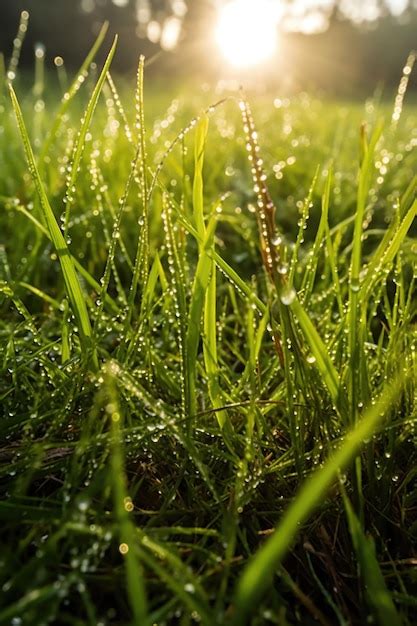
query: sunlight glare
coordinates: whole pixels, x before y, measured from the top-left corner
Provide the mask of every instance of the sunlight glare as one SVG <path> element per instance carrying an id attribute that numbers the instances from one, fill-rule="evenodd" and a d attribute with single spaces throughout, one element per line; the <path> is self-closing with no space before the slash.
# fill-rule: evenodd
<path id="1" fill-rule="evenodd" d="M 270 1 L 266 0 L 232 0 L 221 10 L 216 30 L 216 40 L 226 60 L 234 66 L 243 68 L 257 65 L 271 58 L 276 50 L 277 42 L 277 17 Z"/>

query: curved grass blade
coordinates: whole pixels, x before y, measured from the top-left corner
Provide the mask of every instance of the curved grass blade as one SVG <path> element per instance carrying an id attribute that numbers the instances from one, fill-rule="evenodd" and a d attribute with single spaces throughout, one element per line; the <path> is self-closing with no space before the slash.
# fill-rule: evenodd
<path id="1" fill-rule="evenodd" d="M 217 267 L 233 286 L 253 304 L 261 314 L 265 314 L 267 307 L 253 291 L 252 289 L 226 261 L 220 255 L 215 248 L 208 249 L 208 256 L 215 260 Z M 186 231 L 194 237 L 198 245 L 203 244 L 203 239 L 201 239 L 196 229 L 183 213 L 180 208 L 174 197 L 170 195 L 170 201 L 176 212 L 177 220 Z M 167 194 L 167 191 L 162 182 L 158 180 L 159 185 Z"/>
<path id="2" fill-rule="evenodd" d="M 331 166 L 326 179 L 325 188 L 322 197 L 322 207 L 321 216 L 314 243 L 312 248 L 311 255 L 304 277 L 302 288 L 303 298 L 303 304 L 307 304 L 310 298 L 314 285 L 317 272 L 320 254 L 323 242 L 325 240 L 328 227 L 328 216 L 330 201 L 330 197 L 333 179 L 333 170 Z"/>
<path id="3" fill-rule="evenodd" d="M 77 271 L 96 293 L 100 293 L 101 289 L 101 285 L 91 275 L 74 256 L 71 255 L 71 258 Z M 36 227 L 41 233 L 51 241 L 52 241 L 50 233 L 36 218 L 25 207 L 21 206 L 16 209 L 26 216 Z M 109 309 L 116 315 L 119 313 L 119 307 L 111 296 L 107 292 L 104 299 Z"/>
<path id="4" fill-rule="evenodd" d="M 109 243 L 108 252 L 103 275 L 101 279 L 100 296 L 100 304 L 96 312 L 96 326 L 101 318 L 102 312 L 104 308 L 105 299 L 108 294 L 108 289 L 111 277 L 112 268 L 114 275 L 116 270 L 115 259 L 116 250 L 120 237 L 120 228 L 127 201 L 134 177 L 136 169 L 137 161 L 139 157 L 139 149 L 138 147 L 125 187 L 124 192 L 120 200 L 118 210 L 113 222 L 112 232 L 109 238 Z"/>
<path id="5" fill-rule="evenodd" d="M 376 556 L 374 543 L 371 537 L 366 536 L 347 496 L 343 486 L 342 491 L 344 504 L 347 515 L 351 537 L 359 565 L 361 576 L 369 606 L 374 614 L 376 622 L 381 626 L 403 626 L 403 623 L 397 611 L 391 596 L 387 588 Z"/>
<path id="6" fill-rule="evenodd" d="M 39 199 L 44 218 L 53 244 L 59 259 L 69 301 L 78 326 L 82 352 L 85 359 L 91 358 L 91 364 L 94 369 L 98 368 L 97 355 L 91 340 L 92 334 L 90 321 L 84 297 L 69 249 L 55 218 L 38 171 L 21 110 L 13 87 L 9 85 L 10 94 L 29 168 Z"/>
<path id="7" fill-rule="evenodd" d="M 194 574 L 173 551 L 141 532 L 141 545 L 137 548 L 140 557 L 147 565 L 184 605 L 191 613 L 196 612 L 199 616 L 202 623 L 209 625 L 215 623 L 214 616 L 211 611 L 203 589 L 199 583 L 197 578 Z M 170 567 L 173 570 L 171 574 Z"/>
<path id="8" fill-rule="evenodd" d="M 320 166 L 317 166 L 315 173 L 306 198 L 303 205 L 301 216 L 299 223 L 299 228 L 290 263 L 289 278 L 288 282 L 292 286 L 294 282 L 294 279 L 299 259 L 299 253 L 303 242 L 309 217 L 310 207 L 312 204 L 313 194 L 315 190 L 320 170 Z"/>
<path id="9" fill-rule="evenodd" d="M 370 296 L 377 282 L 381 276 L 383 269 L 391 264 L 400 249 L 401 245 L 417 214 L 417 200 L 415 200 L 403 219 L 394 235 L 389 228 L 389 238 L 385 238 L 374 254 L 368 267 L 367 274 L 362 286 L 362 299 L 366 302 Z"/>
<path id="10" fill-rule="evenodd" d="M 363 223 L 367 200 L 371 183 L 373 166 L 373 159 L 376 146 L 381 136 L 383 127 L 381 122 L 375 129 L 372 135 L 369 146 L 364 133 L 363 136 L 362 148 L 364 154 L 359 174 L 359 178 L 357 196 L 357 202 L 354 225 L 353 245 L 350 274 L 350 279 L 353 287 L 350 293 L 357 294 L 356 285 L 359 284 L 359 277 L 361 269 L 362 251 L 362 239 Z"/>
<path id="11" fill-rule="evenodd" d="M 167 403 L 153 397 L 151 393 L 142 386 L 128 370 L 115 360 L 111 360 L 109 364 L 112 370 L 112 375 L 117 378 L 118 384 L 130 395 L 134 396 L 142 403 L 144 407 L 155 415 L 171 429 L 173 434 L 186 451 L 200 473 L 210 491 L 218 502 L 219 497 L 214 486 L 209 470 L 202 460 L 193 439 L 182 432 L 180 428 L 174 423 L 172 409 Z"/>
<path id="12" fill-rule="evenodd" d="M 342 412 L 344 407 L 343 398 L 343 392 L 339 376 L 324 344 L 314 325 L 298 299 L 296 297 L 290 306 L 292 312 L 295 316 L 308 343 L 312 354 L 316 360 L 316 366 L 323 378 L 323 380 L 336 407 Z"/>
<path id="13" fill-rule="evenodd" d="M 308 518 L 314 509 L 323 498 L 333 481 L 337 478 L 338 472 L 348 465 L 362 447 L 365 440 L 369 439 L 375 432 L 390 408 L 399 396 L 404 384 L 404 377 L 400 376 L 384 389 L 376 403 L 370 406 L 365 413 L 363 418 L 351 432 L 346 436 L 341 447 L 329 457 L 322 467 L 310 475 L 301 488 L 297 496 L 285 513 L 280 523 L 273 534 L 258 551 L 248 564 L 238 581 L 235 597 L 235 605 L 236 611 L 233 622 L 235 626 L 247 623 L 252 613 L 256 610 L 258 601 L 271 583 L 273 575 L 292 543 L 300 527 Z"/>
<path id="14" fill-rule="evenodd" d="M 22 614 L 29 609 L 35 606 L 50 602 L 57 596 L 59 592 L 56 584 L 53 583 L 40 588 L 31 590 L 17 601 L 4 609 L 0 613 L 0 624 L 12 624 L 14 616 Z M 61 582 L 60 588 L 62 588 L 62 584 Z"/>
<path id="15" fill-rule="evenodd" d="M 79 90 L 85 79 L 88 72 L 88 68 L 94 59 L 104 40 L 109 26 L 109 22 L 105 22 L 102 27 L 96 40 L 77 73 L 76 77 L 63 97 L 59 108 L 54 118 L 54 122 L 48 134 L 41 151 L 39 161 L 40 167 L 42 167 L 43 162 L 48 153 L 52 143 L 62 123 L 65 114 L 71 101 Z"/>
<path id="16" fill-rule="evenodd" d="M 94 112 L 109 69 L 117 46 L 117 35 L 116 35 L 109 53 L 104 64 L 102 71 L 93 91 L 83 118 L 81 126 L 74 149 L 70 167 L 71 169 L 67 182 L 67 187 L 65 199 L 66 205 L 65 210 L 64 233 L 67 232 L 74 187 L 78 176 L 80 164 L 85 144 L 86 136 L 89 129 Z"/>
<path id="17" fill-rule="evenodd" d="M 108 380 L 107 386 L 110 402 L 106 407 L 111 423 L 112 446 L 111 451 L 111 475 L 113 486 L 113 498 L 120 542 L 119 551 L 123 556 L 125 564 L 127 591 L 133 616 L 133 624 L 147 624 L 147 602 L 145 589 L 143 568 L 134 547 L 138 540 L 137 529 L 132 519 L 133 504 L 128 494 L 127 479 L 122 444 L 122 418 L 116 389 L 115 378 L 112 374 L 112 368 L 110 364 L 107 368 Z"/>
<path id="18" fill-rule="evenodd" d="M 24 281 L 19 281 L 21 282 L 16 283 L 21 287 L 29 291 L 38 297 L 43 300 L 49 305 L 57 310 L 61 309 L 60 308 L 60 303 L 55 299 L 50 296 L 41 290 L 32 285 L 29 284 Z"/>

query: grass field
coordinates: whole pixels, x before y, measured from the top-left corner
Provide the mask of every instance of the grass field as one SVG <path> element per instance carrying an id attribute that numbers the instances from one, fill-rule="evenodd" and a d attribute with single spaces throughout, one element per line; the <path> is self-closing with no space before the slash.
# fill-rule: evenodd
<path id="1" fill-rule="evenodd" d="M 402 101 L 412 66 L 410 57 L 398 94 L 373 95 L 364 103 L 323 100 L 308 95 L 248 94 L 170 88 L 171 97 L 143 83 L 143 62 L 139 68 L 137 85 L 129 87 L 108 74 L 114 47 L 103 68 L 89 68 L 95 52 L 87 59 L 79 80 L 69 83 L 59 67 L 64 97 L 55 78 L 44 83 L 42 57 L 38 57 L 35 80 L 0 77 L 0 166 L 1 518 L 0 624 L 145 625 L 231 624 L 413 625 L 417 611 L 417 486 L 416 477 L 417 369 L 416 108 Z"/>

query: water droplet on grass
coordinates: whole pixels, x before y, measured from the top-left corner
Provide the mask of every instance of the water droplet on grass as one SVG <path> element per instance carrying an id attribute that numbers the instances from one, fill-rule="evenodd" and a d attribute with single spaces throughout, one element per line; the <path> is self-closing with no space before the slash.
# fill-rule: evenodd
<path id="1" fill-rule="evenodd" d="M 358 280 L 356 279 L 352 279 L 350 283 L 350 288 L 352 292 L 357 293 L 359 292 L 360 288 L 360 284 Z"/>
<path id="2" fill-rule="evenodd" d="M 78 503 L 78 507 L 80 511 L 84 512 L 87 511 L 87 510 L 89 506 L 89 500 L 87 499 L 81 499 Z"/>
<path id="3" fill-rule="evenodd" d="M 296 297 L 296 291 L 292 288 L 286 288 L 282 293 L 280 298 L 282 303 L 286 306 L 289 306 L 295 301 Z"/>

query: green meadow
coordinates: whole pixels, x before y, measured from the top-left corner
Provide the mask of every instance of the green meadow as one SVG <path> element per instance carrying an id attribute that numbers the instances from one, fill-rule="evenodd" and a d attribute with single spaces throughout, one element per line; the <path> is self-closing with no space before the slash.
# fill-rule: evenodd
<path id="1" fill-rule="evenodd" d="M 371 84 L 366 101 L 339 101 L 305 93 L 285 97 L 273 92 L 169 84 L 163 94 L 147 77 L 146 61 L 140 60 L 136 83 L 120 79 L 110 70 L 117 42 L 110 48 L 103 32 L 74 78 L 58 62 L 57 75 L 45 73 L 41 54 L 33 76 L 0 63 L 0 343 L 1 519 L 0 625 L 269 625 L 409 625 L 416 624 L 417 483 L 416 479 L 417 347 L 417 115 L 414 96 L 406 91 L 415 57 L 407 59 L 398 93 Z M 95 64 L 96 53 L 108 47 L 107 61 Z"/>

